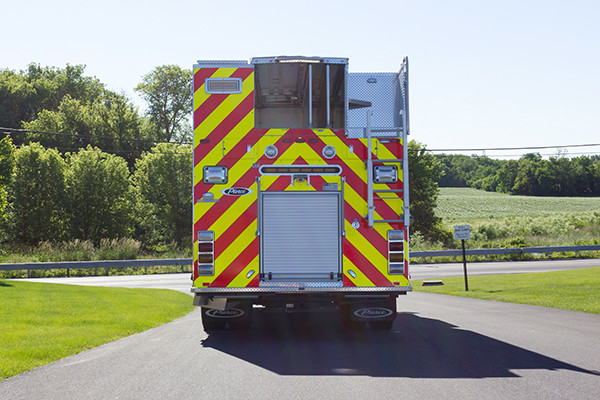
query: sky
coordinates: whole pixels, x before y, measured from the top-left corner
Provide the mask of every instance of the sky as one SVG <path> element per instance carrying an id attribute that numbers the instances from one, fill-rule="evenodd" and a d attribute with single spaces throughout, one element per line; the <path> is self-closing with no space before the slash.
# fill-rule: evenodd
<path id="1" fill-rule="evenodd" d="M 600 144 L 600 0 L 543 1 L 531 0 L 478 1 L 464 0 L 445 1 L 439 0 L 302 1 L 248 0 L 211 1 L 165 0 L 86 0 L 24 1 L 0 0 L 3 36 L 0 40 L 0 69 L 23 70 L 31 62 L 45 66 L 86 65 L 86 75 L 95 76 L 111 90 L 123 92 L 143 108 L 133 89 L 143 76 L 159 65 L 174 64 L 190 69 L 197 60 L 246 60 L 260 56 L 297 55 L 349 58 L 349 72 L 394 72 L 399 70 L 403 57 L 408 55 L 410 63 L 410 84 L 411 138 L 433 149 L 489 149 L 485 152 L 465 150 L 461 153 L 503 157 L 533 151 L 548 154 L 556 153 L 558 149 L 498 151 L 491 148 Z M 600 154 L 600 146 L 561 149 L 569 154 L 591 153 Z"/>

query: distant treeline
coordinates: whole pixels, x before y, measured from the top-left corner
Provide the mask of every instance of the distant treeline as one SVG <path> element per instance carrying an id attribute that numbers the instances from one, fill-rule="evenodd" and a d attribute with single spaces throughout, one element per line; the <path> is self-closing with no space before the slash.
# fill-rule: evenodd
<path id="1" fill-rule="evenodd" d="M 483 190 L 522 195 L 539 196 L 567 196 L 571 197 L 586 196 L 600 196 L 600 155 L 574 157 L 556 156 L 545 159 L 538 153 L 529 153 L 516 160 L 499 160 L 481 156 L 451 155 L 442 154 L 434 156 L 441 163 L 438 183 L 439 187 L 471 187 Z"/>

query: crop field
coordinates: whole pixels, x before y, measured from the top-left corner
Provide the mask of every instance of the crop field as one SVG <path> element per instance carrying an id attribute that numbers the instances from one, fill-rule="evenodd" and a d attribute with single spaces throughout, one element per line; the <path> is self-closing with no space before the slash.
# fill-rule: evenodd
<path id="1" fill-rule="evenodd" d="M 441 188 L 436 214 L 443 219 L 443 223 L 450 230 L 453 225 L 466 224 L 471 225 L 472 240 L 468 241 L 467 246 L 471 248 L 542 246 L 600 244 L 600 197 L 547 197 L 517 196 L 490 192 L 469 188 Z"/>
<path id="2" fill-rule="evenodd" d="M 447 223 L 457 224 L 462 223 L 472 223 L 494 219 L 522 217 L 550 217 L 560 215 L 570 215 L 579 214 L 583 215 L 594 214 L 594 211 L 600 214 L 600 197 L 553 197 L 519 196 L 486 191 L 469 188 L 441 188 L 436 214 Z"/>

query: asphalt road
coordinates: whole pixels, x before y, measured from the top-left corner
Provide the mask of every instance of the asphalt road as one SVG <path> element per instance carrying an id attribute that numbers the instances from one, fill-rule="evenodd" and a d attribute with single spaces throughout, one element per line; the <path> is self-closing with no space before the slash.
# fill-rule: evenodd
<path id="1" fill-rule="evenodd" d="M 190 293 L 191 282 L 189 273 L 178 274 L 139 275 L 127 276 L 107 276 L 56 278 L 40 278 L 22 279 L 27 281 L 95 286 L 128 287 L 135 288 L 163 288 L 181 291 L 185 293 Z M 600 267 L 600 259 L 579 259 L 575 260 L 515 261 L 467 263 L 468 275 L 492 275 L 499 274 L 543 272 L 592 267 Z M 415 280 L 428 279 L 437 279 L 445 277 L 463 276 L 463 263 L 446 263 L 444 264 L 410 264 L 411 279 Z"/>
<path id="2" fill-rule="evenodd" d="M 198 310 L 178 320 L 149 331 L 120 340 L 0 382 L 0 399 L 189 399 L 193 398 L 212 399 L 337 399 L 360 398 L 379 399 L 402 398 L 478 399 L 600 399 L 600 316 L 591 314 L 422 293 L 411 293 L 398 299 L 399 314 L 391 332 L 343 330 L 337 318 L 329 314 L 276 316 L 257 315 L 249 332 L 230 331 L 208 336 L 203 332 Z"/>

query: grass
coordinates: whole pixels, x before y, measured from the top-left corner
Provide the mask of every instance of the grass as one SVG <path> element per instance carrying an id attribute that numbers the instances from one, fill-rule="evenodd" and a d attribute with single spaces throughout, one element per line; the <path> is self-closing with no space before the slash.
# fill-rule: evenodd
<path id="1" fill-rule="evenodd" d="M 123 337 L 150 329 L 185 315 L 193 309 L 190 297 L 182 293 L 168 290 L 91 287 L 0 280 L 0 381 L 7 378 L 37 367 Z"/>
<path id="2" fill-rule="evenodd" d="M 441 188 L 436 213 L 440 217 L 447 223 L 458 224 L 465 222 L 487 221 L 491 219 L 504 218 L 517 218 L 526 217 L 530 218 L 545 217 L 556 215 L 586 215 L 600 210 L 600 197 L 553 197 L 531 196 L 519 196 L 486 191 L 469 188 Z"/>
<path id="3" fill-rule="evenodd" d="M 413 281 L 413 288 L 418 291 L 451 295 L 514 303 L 535 305 L 591 313 L 600 314 L 600 267 L 595 267 L 565 271 L 524 274 L 515 274 L 484 276 L 473 276 L 468 278 L 469 292 L 465 292 L 464 277 L 443 278 L 444 286 L 421 286 L 421 281 Z"/>
<path id="4" fill-rule="evenodd" d="M 600 244 L 600 198 L 584 197 L 575 198 L 519 196 L 490 192 L 469 188 L 441 188 L 435 215 L 442 218 L 447 229 L 452 230 L 452 226 L 466 224 L 471 225 L 471 239 L 466 243 L 468 248 L 490 248 L 571 245 Z M 413 242 L 413 248 L 421 250 L 436 249 L 441 245 L 423 243 L 417 238 Z M 600 253 L 594 252 L 582 256 L 597 257 Z M 562 255 L 555 253 L 554 257 Z"/>

